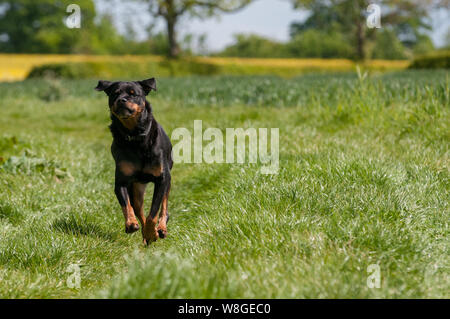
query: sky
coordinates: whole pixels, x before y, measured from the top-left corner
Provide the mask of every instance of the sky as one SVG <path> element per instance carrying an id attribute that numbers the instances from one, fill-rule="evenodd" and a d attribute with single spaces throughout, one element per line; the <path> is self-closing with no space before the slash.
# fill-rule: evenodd
<path id="1" fill-rule="evenodd" d="M 182 19 L 177 27 L 180 35 L 189 33 L 197 35 L 206 34 L 207 38 L 206 44 L 210 52 L 218 51 L 233 43 L 233 35 L 237 33 L 252 33 L 267 37 L 275 40 L 286 41 L 289 39 L 289 26 L 292 22 L 305 19 L 309 13 L 302 10 L 294 10 L 290 0 L 257 0 L 238 12 L 221 15 L 203 20 L 195 19 Z M 97 9 L 101 12 L 109 11 L 113 8 L 113 16 L 119 29 L 123 29 L 121 18 L 127 10 L 134 13 L 133 15 L 135 24 L 143 26 L 147 25 L 151 23 L 155 23 L 157 29 L 163 29 L 162 21 L 156 21 L 146 13 L 145 8 L 130 7 L 126 8 L 119 0 L 96 0 Z M 450 9 L 443 9 L 432 13 L 433 30 L 430 34 L 435 45 L 440 46 L 444 44 L 446 32 L 450 29 Z M 381 19 L 381 24 L 383 27 L 383 22 Z M 146 34 L 142 32 L 142 37 Z"/>
<path id="2" fill-rule="evenodd" d="M 292 5 L 289 0 L 259 0 L 250 4 L 249 6 L 238 12 L 230 14 L 224 14 L 216 18 L 201 21 L 197 19 L 189 22 L 183 22 L 186 31 L 195 34 L 207 33 L 207 43 L 211 51 L 214 51 L 222 49 L 233 42 L 233 34 L 238 33 L 254 33 L 268 37 L 275 40 L 286 41 L 289 39 L 289 25 L 294 21 L 303 19 L 307 17 L 306 11 L 293 10 Z"/>

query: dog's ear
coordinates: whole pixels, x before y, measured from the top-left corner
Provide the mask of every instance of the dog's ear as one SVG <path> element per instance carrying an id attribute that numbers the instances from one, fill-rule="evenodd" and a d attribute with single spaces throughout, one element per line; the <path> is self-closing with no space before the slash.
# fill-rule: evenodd
<path id="1" fill-rule="evenodd" d="M 143 89 L 145 93 L 145 95 L 148 95 L 151 90 L 157 91 L 156 90 L 156 82 L 155 78 L 151 78 L 146 80 L 138 81 L 138 82 L 141 86 Z"/>
<path id="2" fill-rule="evenodd" d="M 95 90 L 100 91 L 105 91 L 106 94 L 108 94 L 108 88 L 110 88 L 113 83 L 113 82 L 110 81 L 100 80 L 98 83 L 97 87 L 95 87 Z"/>

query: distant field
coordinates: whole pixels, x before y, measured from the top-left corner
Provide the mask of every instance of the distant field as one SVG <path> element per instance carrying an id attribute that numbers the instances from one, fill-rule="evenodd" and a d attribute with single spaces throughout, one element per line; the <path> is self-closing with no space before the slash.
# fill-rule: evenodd
<path id="1" fill-rule="evenodd" d="M 355 65 L 353 61 L 342 59 L 260 59 L 197 57 L 183 60 L 181 65 L 192 64 L 194 66 L 184 70 L 182 75 L 195 74 L 202 65 L 211 67 L 207 69 L 200 68 L 202 73 L 210 71 L 220 74 L 275 74 L 285 76 L 292 76 L 313 71 L 355 71 Z M 100 56 L 78 55 L 44 55 L 22 54 L 0 54 L 0 81 L 12 81 L 24 79 L 33 67 L 49 64 L 82 63 L 88 63 L 95 64 L 88 67 L 95 68 L 99 65 L 108 68 L 108 64 L 121 63 L 136 64 L 146 66 L 153 75 L 160 76 L 177 75 L 177 65 L 166 70 L 168 62 L 165 58 L 157 56 Z M 406 68 L 410 62 L 404 61 L 373 60 L 366 62 L 363 66 L 369 69 L 378 70 L 398 70 Z M 124 76 L 128 76 L 125 71 L 120 71 L 114 76 Z"/>
<path id="2" fill-rule="evenodd" d="M 450 93 L 448 72 L 403 71 L 381 75 L 332 74 L 308 75 L 290 79 L 257 76 L 166 78 L 158 79 L 158 91 L 150 96 L 156 117 L 170 135 L 177 126 L 192 129 L 194 119 L 203 119 L 203 128 L 255 127 L 280 128 L 280 170 L 278 175 L 262 175 L 255 164 L 175 164 L 173 171 L 173 184 L 169 205 L 169 237 L 144 248 L 139 233 L 125 235 L 122 214 L 113 192 L 114 164 L 109 151 L 111 137 L 107 127 L 109 122 L 105 94 L 93 91 L 96 80 L 30 80 L 0 85 L 0 298 L 58 298 L 69 297 L 171 298 L 449 298 L 449 197 Z M 374 264 L 380 271 L 380 288 L 368 288 L 367 279 Z M 80 266 L 80 289 L 68 287 L 72 265 Z M 151 198 L 149 186 L 146 201 L 148 210 Z"/>
<path id="3" fill-rule="evenodd" d="M 64 55 L 42 54 L 43 55 L 35 54 L 0 54 L 0 80 L 4 81 L 23 80 L 33 67 L 45 64 L 54 63 L 81 62 L 105 62 L 118 60 L 125 61 L 145 61 L 158 62 L 162 60 L 162 58 L 157 56 L 123 56 L 119 57 L 115 56 L 77 55 Z"/>

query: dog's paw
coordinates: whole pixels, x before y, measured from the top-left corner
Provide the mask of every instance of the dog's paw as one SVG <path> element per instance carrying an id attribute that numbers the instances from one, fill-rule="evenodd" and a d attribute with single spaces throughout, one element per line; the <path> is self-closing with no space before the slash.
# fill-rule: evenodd
<path id="1" fill-rule="evenodd" d="M 159 236 L 155 226 L 146 224 L 144 228 L 142 233 L 143 237 L 144 244 L 148 245 L 152 242 L 156 241 L 157 240 Z"/>
<path id="2" fill-rule="evenodd" d="M 133 233 L 139 230 L 139 224 L 137 223 L 132 223 L 128 225 L 125 225 L 125 232 L 129 234 Z"/>
<path id="3" fill-rule="evenodd" d="M 143 238 L 143 242 L 144 246 L 149 246 L 151 243 L 156 241 L 158 239 L 156 238 L 148 238 L 150 239 Z"/>
<path id="4" fill-rule="evenodd" d="M 167 237 L 168 233 L 167 230 L 162 228 L 158 228 L 157 230 L 159 238 L 163 239 Z"/>

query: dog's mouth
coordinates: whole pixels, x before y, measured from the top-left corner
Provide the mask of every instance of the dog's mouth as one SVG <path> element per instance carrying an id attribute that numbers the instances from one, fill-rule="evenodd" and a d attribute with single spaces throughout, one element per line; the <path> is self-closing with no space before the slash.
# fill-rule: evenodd
<path id="1" fill-rule="evenodd" d="M 127 120 L 135 117 L 136 115 L 136 113 L 130 114 L 132 115 L 118 114 L 113 111 L 111 113 L 116 117 L 121 120 Z"/>
<path id="2" fill-rule="evenodd" d="M 122 120 L 124 120 L 129 119 L 134 117 L 140 113 L 140 108 L 137 104 L 133 103 L 125 102 L 127 103 L 119 103 L 115 105 L 114 106 L 111 110 L 112 113 L 118 118 Z"/>
<path id="3" fill-rule="evenodd" d="M 132 118 L 132 116 L 118 116 L 118 118 L 122 120 L 126 120 Z"/>

